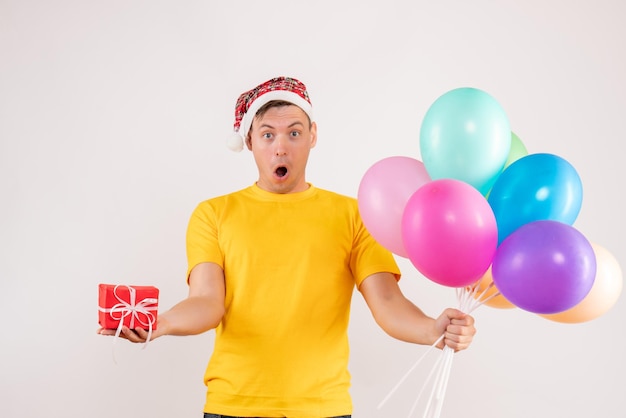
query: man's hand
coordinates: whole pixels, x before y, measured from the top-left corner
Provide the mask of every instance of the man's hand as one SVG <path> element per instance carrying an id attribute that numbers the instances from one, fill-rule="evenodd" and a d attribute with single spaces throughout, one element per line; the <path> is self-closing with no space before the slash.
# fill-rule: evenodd
<path id="1" fill-rule="evenodd" d="M 136 343 L 144 343 L 148 341 L 148 331 L 141 328 L 130 329 L 129 327 L 123 326 L 120 333 L 119 337 L 126 339 L 131 342 Z M 108 336 L 115 336 L 117 330 L 113 329 L 108 329 L 100 328 L 97 332 L 98 334 Z M 149 340 L 153 340 L 162 334 L 157 333 L 158 329 L 156 330 L 154 330 L 151 335 Z"/>
<path id="2" fill-rule="evenodd" d="M 473 340 L 476 330 L 473 317 L 460 311 L 459 309 L 447 308 L 436 320 L 436 328 L 441 330 L 441 334 L 444 334 L 443 342 L 439 344 L 439 348 L 443 348 L 444 344 L 457 352 L 468 348 Z"/>

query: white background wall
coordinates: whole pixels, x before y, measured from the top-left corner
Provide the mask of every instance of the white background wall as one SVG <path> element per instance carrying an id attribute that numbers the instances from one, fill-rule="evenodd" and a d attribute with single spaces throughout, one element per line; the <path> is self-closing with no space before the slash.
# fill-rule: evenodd
<path id="1" fill-rule="evenodd" d="M 235 99 L 241 92 L 275 75 L 290 75 L 305 81 L 310 91 L 319 124 L 319 142 L 311 157 L 308 176 L 315 185 L 355 196 L 361 176 L 376 161 L 394 154 L 419 158 L 419 124 L 434 99 L 454 87 L 478 87 L 492 94 L 506 110 L 513 129 L 531 152 L 551 152 L 566 158 L 578 171 L 584 186 L 583 207 L 575 225 L 588 239 L 608 249 L 626 267 L 623 148 L 626 101 L 626 7 L 621 0 L 494 1 L 266 1 L 0 0 L 0 350 L 0 417 L 200 417 L 204 394 L 202 376 L 214 335 L 155 340 L 145 351 L 131 344 L 116 344 L 117 366 L 112 359 L 112 338 L 97 336 L 97 283 L 153 284 L 161 289 L 161 308 L 169 307 L 186 295 L 184 237 L 188 217 L 198 201 L 247 186 L 257 178 L 250 153 L 233 154 L 224 145 L 232 126 Z M 626 409 L 625 384 L 626 306 L 623 296 L 607 314 L 589 323 L 569 325 L 555 323 L 519 309 L 503 310 L 484 306 L 474 312 L 479 332 L 471 349 L 455 356 L 442 417 L 622 417 Z M 428 356 L 381 411 L 375 408 L 426 348 L 393 341 L 377 328 L 357 293 L 350 327 L 355 418 L 406 416 L 437 355 Z M 431 315 L 456 304 L 453 290 L 431 283 L 402 258 L 402 286 L 407 295 Z"/>

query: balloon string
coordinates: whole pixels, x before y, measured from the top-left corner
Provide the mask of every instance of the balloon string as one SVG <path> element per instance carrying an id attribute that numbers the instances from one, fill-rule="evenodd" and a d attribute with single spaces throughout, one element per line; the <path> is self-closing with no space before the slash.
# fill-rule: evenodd
<path id="1" fill-rule="evenodd" d="M 455 351 L 446 345 L 440 357 L 441 361 L 434 366 L 433 369 L 438 369 L 437 377 L 432 387 L 430 396 L 424 413 L 423 418 L 438 418 L 442 412 L 443 403 L 449 380 L 454 352 Z M 456 289 L 457 299 L 459 310 L 468 314 L 479 306 L 485 303 L 479 299 L 484 293 L 479 296 L 477 301 L 476 294 L 479 286 L 475 285 Z"/>
<path id="2" fill-rule="evenodd" d="M 457 297 L 459 301 L 459 309 L 469 314 L 470 313 L 490 300 L 502 294 L 498 291 L 486 297 L 485 298 L 486 293 L 490 291 L 495 285 L 492 280 L 489 285 L 484 289 L 481 292 L 477 297 L 476 295 L 479 286 L 477 284 L 463 288 L 457 288 Z"/>
<path id="3" fill-rule="evenodd" d="M 427 385 L 430 381 L 433 376 L 434 372 L 435 372 L 442 361 L 443 357 L 439 356 L 431 370 L 428 375 L 425 381 L 425 383 L 420 390 L 413 404 L 409 413 L 409 418 L 412 416 L 423 393 Z"/>
<path id="4" fill-rule="evenodd" d="M 444 336 L 443 333 L 414 364 L 400 380 L 393 388 L 390 392 L 379 404 L 377 410 L 384 406 L 384 405 L 388 400 L 408 377 L 411 373 L 420 363 L 425 357 L 437 344 L 443 340 Z"/>
<path id="5" fill-rule="evenodd" d="M 423 418 L 438 418 L 441 412 L 443 401 L 449 380 L 451 370 L 454 351 L 445 345 L 443 351 L 429 373 L 413 404 L 409 413 L 409 418 L 412 416 L 422 395 L 423 392 L 432 378 L 434 373 L 437 372 L 437 376 L 433 385 L 428 403 Z M 494 283 L 492 282 L 476 296 L 478 292 L 478 284 L 461 288 L 456 288 L 456 293 L 458 306 L 461 311 L 469 314 L 493 298 L 499 296 L 500 292 L 484 297 L 487 292 L 494 287 Z M 404 375 L 382 401 L 378 404 L 377 409 L 381 409 L 413 371 L 433 348 L 444 339 L 444 335 L 441 335 Z"/>
<path id="6" fill-rule="evenodd" d="M 434 386 L 434 390 L 431 394 L 431 399 L 425 413 L 427 414 L 431 411 L 430 415 L 434 418 L 436 418 L 440 416 L 446 391 L 452 365 L 454 351 L 450 348 L 446 346 L 442 355 L 444 359 L 441 366 L 437 381 Z M 433 409 L 429 409 L 431 405 L 433 405 Z M 433 399 L 435 403 L 432 403 Z"/>
<path id="7" fill-rule="evenodd" d="M 490 300 L 496 297 L 501 295 L 501 293 L 499 292 L 497 292 L 482 300 L 471 310 L 474 310 L 480 306 L 484 304 Z"/>

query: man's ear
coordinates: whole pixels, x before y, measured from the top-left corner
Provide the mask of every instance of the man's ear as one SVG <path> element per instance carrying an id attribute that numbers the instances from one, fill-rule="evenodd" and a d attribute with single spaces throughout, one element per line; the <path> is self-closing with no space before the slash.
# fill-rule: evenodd
<path id="1" fill-rule="evenodd" d="M 314 148 L 316 144 L 317 140 L 317 126 L 315 122 L 312 122 L 310 131 L 311 133 L 311 139 L 310 148 Z"/>
<path id="2" fill-rule="evenodd" d="M 249 132 L 246 138 L 245 143 L 249 151 L 250 150 L 251 152 L 252 148 L 252 145 L 251 136 Z"/>

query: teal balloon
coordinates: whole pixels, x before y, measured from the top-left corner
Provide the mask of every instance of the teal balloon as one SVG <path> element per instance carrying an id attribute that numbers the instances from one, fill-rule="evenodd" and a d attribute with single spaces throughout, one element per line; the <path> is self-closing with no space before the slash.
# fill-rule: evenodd
<path id="1" fill-rule="evenodd" d="M 502 106 L 488 93 L 476 88 L 458 88 L 441 95 L 428 109 L 423 119 L 420 129 L 420 144 L 421 158 L 428 173 L 432 179 L 452 178 L 469 183 L 485 195 L 490 189 L 503 169 L 508 158 L 511 145 L 511 132 L 509 120 Z"/>
<path id="2" fill-rule="evenodd" d="M 534 221 L 545 220 L 551 220 L 570 225 L 574 223 L 581 209 L 583 189 L 581 180 L 576 170 L 568 161 L 556 155 L 547 153 L 538 153 L 524 156 L 511 163 L 500 175 L 490 191 L 488 201 L 495 215 L 498 231 L 498 241 L 499 245 L 509 235 L 523 225 Z"/>

